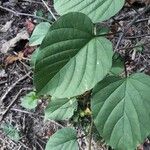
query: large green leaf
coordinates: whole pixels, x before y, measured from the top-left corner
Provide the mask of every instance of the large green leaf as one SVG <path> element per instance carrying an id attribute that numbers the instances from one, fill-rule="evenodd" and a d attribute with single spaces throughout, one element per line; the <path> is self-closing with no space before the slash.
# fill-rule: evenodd
<path id="1" fill-rule="evenodd" d="M 44 150 L 79 150 L 77 141 L 76 132 L 74 129 L 70 128 L 64 128 L 60 130 L 59 130 L 53 135 L 50 138 L 46 146 L 46 149 Z"/>
<path id="2" fill-rule="evenodd" d="M 92 110 L 95 124 L 100 134 L 106 141 L 110 145 L 115 149 L 120 150 L 134 150 L 138 144 L 142 143 L 145 138 L 149 135 L 150 131 L 150 108 L 149 110 L 150 102 L 150 77 L 141 73 L 142 74 L 135 74 L 125 79 L 123 79 L 112 77 L 107 78 L 101 82 L 94 88 L 93 93 L 91 105 Z"/>
<path id="3" fill-rule="evenodd" d="M 49 94 L 55 97 L 60 98 L 71 97 L 79 95 L 92 88 L 101 80 L 106 76 L 110 69 L 112 64 L 112 57 L 113 53 L 112 49 L 112 45 L 110 41 L 103 37 L 95 37 L 93 32 L 94 28 L 92 23 L 90 19 L 85 15 L 81 13 L 70 13 L 63 16 L 56 22 L 52 25 L 40 48 L 36 61 L 35 67 L 34 78 L 35 84 L 38 94 Z"/>
<path id="4" fill-rule="evenodd" d="M 38 54 L 39 48 L 38 48 L 32 53 L 31 57 L 30 64 L 34 70 L 35 67 L 36 59 Z"/>
<path id="5" fill-rule="evenodd" d="M 61 120 L 63 120 L 70 119 L 74 113 L 74 112 L 77 108 L 77 100 L 75 98 L 71 99 L 63 98 L 65 99 L 60 99 L 54 98 L 54 99 L 52 98 L 49 104 L 45 110 L 45 119 Z"/>
<path id="6" fill-rule="evenodd" d="M 58 13 L 62 15 L 67 13 L 70 12 L 81 12 L 87 15 L 91 18 L 94 23 L 97 22 L 106 20 L 115 15 L 123 6 L 125 2 L 125 0 L 54 0 L 54 6 Z"/>

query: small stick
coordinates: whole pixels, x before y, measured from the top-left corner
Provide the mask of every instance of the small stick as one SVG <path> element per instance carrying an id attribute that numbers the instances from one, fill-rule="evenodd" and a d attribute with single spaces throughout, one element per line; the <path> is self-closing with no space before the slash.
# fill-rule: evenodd
<path id="1" fill-rule="evenodd" d="M 48 6 L 44 0 L 41 0 L 47 9 L 50 13 L 56 22 L 57 18 L 56 17 Z"/>
<path id="2" fill-rule="evenodd" d="M 137 45 L 129 47 L 125 47 L 118 49 L 119 51 L 122 50 L 128 50 L 133 49 L 138 47 L 143 46 L 150 44 L 150 42 L 147 42 Z"/>
<path id="3" fill-rule="evenodd" d="M 2 112 L 2 117 L 1 115 L 0 121 L 2 121 L 4 117 L 8 112 L 12 106 L 18 98 L 19 96 L 22 92 L 22 91 L 27 90 L 32 90 L 32 88 L 24 88 L 20 90 L 13 100 L 5 110 L 6 111 Z"/>
<path id="4" fill-rule="evenodd" d="M 141 14 L 137 11 L 138 10 L 133 7 L 132 6 L 131 2 L 128 0 L 126 0 L 126 1 L 133 10 L 138 14 Z"/>
<path id="5" fill-rule="evenodd" d="M 129 37 L 131 36 L 128 37 L 124 37 L 127 39 L 133 39 L 145 37 L 150 36 L 150 34 L 145 34 L 141 35 L 137 35 Z"/>
<path id="6" fill-rule="evenodd" d="M 10 104 L 5 110 L 2 114 L 1 118 L 0 116 L 0 121 L 2 121 L 4 117 L 8 112 L 11 107 L 15 102 L 18 98 L 18 97 L 21 93 L 23 90 L 21 89 L 18 94 L 17 94 L 13 100 Z"/>
<path id="7" fill-rule="evenodd" d="M 31 71 L 29 72 L 25 75 L 23 76 L 13 84 L 9 87 L 0 99 L 0 106 L 1 106 L 4 100 L 13 88 L 15 88 L 16 85 L 20 82 L 27 78 L 31 73 Z"/>
<path id="8" fill-rule="evenodd" d="M 27 114 L 34 116 L 38 116 L 37 115 L 31 112 L 30 112 L 23 110 L 12 108 L 10 109 L 13 111 L 15 111 Z M 64 128 L 64 126 L 52 120 L 48 120 L 50 119 L 47 120 L 57 125 L 58 127 L 63 128 Z M 38 117 L 44 118 L 44 116 L 40 116 Z"/>
<path id="9" fill-rule="evenodd" d="M 123 38 L 126 34 L 126 33 L 130 28 L 139 18 L 141 16 L 150 9 L 149 5 L 148 7 L 145 8 L 143 12 L 138 15 L 128 24 L 126 28 L 124 28 L 124 32 L 122 33 L 121 34 L 117 43 L 116 46 L 115 50 L 117 50 Z"/>
<path id="10" fill-rule="evenodd" d="M 51 20 L 48 20 L 42 17 L 30 14 L 17 12 L 18 11 L 14 11 L 8 8 L 6 8 L 2 6 L 0 6 L 0 9 L 2 9 L 9 12 L 13 13 L 15 16 L 20 16 L 18 15 L 23 16 L 27 16 L 32 17 L 38 19 L 44 20 L 50 22 L 51 23 L 53 23 L 49 21 Z"/>
<path id="11" fill-rule="evenodd" d="M 93 127 L 94 123 L 92 119 L 91 124 L 89 134 L 89 146 L 88 150 L 91 150 L 92 146 L 92 137 Z"/>
<path id="12" fill-rule="evenodd" d="M 45 150 L 43 148 L 37 140 L 36 142 L 38 146 L 39 146 L 41 150 Z"/>
<path id="13" fill-rule="evenodd" d="M 142 18 L 144 19 L 140 19 L 135 22 L 136 23 L 144 22 L 149 20 L 149 18 Z"/>
<path id="14" fill-rule="evenodd" d="M 31 3 L 42 4 L 42 2 L 38 2 L 33 0 L 21 0 L 21 2 L 26 2 Z"/>

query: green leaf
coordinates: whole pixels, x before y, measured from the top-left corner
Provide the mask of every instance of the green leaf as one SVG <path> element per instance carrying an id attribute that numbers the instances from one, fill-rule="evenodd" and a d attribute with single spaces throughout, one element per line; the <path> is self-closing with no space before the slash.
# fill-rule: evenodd
<path id="1" fill-rule="evenodd" d="M 54 135 L 53 134 L 50 138 L 47 143 L 46 148 L 45 150 L 79 150 L 77 141 L 76 132 L 74 129 L 70 128 L 64 128 L 60 130 L 58 130 Z"/>
<path id="2" fill-rule="evenodd" d="M 143 142 L 145 138 L 149 135 L 150 131 L 150 108 L 149 110 L 150 102 L 150 77 L 142 73 L 138 73 L 124 79 L 113 77 L 109 77 L 101 82 L 94 88 L 92 98 L 91 106 L 93 114 L 95 124 L 100 134 L 112 148 L 119 150 L 134 150 L 139 144 Z"/>
<path id="3" fill-rule="evenodd" d="M 17 142 L 19 141 L 20 137 L 18 130 L 11 125 L 12 124 L 5 124 L 7 123 L 1 125 L 1 127 L 2 131 L 11 139 Z"/>
<path id="4" fill-rule="evenodd" d="M 54 98 L 53 100 L 52 98 L 48 106 L 45 110 L 45 119 L 48 120 L 46 119 L 59 120 L 64 120 L 69 119 L 73 116 L 74 112 L 77 108 L 77 100 L 75 98 L 71 99 L 60 99 Z"/>
<path id="5" fill-rule="evenodd" d="M 93 88 L 96 84 L 104 78 L 110 70 L 112 63 L 112 57 L 113 53 L 112 48 L 112 43 L 104 37 L 95 37 L 93 32 L 94 28 L 92 23 L 90 19 L 85 15 L 81 13 L 70 13 L 59 18 L 59 20 L 52 25 L 39 50 L 39 52 L 36 61 L 34 75 L 34 80 L 36 88 L 38 95 L 47 94 L 51 95 L 58 98 L 64 98 L 73 97 L 81 94 L 88 90 Z"/>
<path id="6" fill-rule="evenodd" d="M 99 25 L 98 25 L 96 29 L 97 31 L 96 30 L 97 35 L 109 34 L 110 30 L 110 27 L 109 29 L 106 25 L 106 27 Z"/>
<path id="7" fill-rule="evenodd" d="M 41 44 L 48 31 L 50 27 L 50 24 L 47 22 L 43 22 L 39 24 L 38 24 L 35 28 L 29 40 L 29 42 L 30 46 L 34 46 L 39 45 Z"/>
<path id="8" fill-rule="evenodd" d="M 39 48 L 38 48 L 32 53 L 31 58 L 31 62 L 30 63 L 33 68 L 35 68 L 36 59 L 38 54 Z"/>
<path id="9" fill-rule="evenodd" d="M 91 18 L 94 23 L 106 20 L 115 15 L 123 6 L 125 2 L 125 0 L 68 0 L 54 0 L 54 6 L 57 12 L 61 15 L 63 15 L 69 12 L 81 12 L 87 15 Z"/>
<path id="10" fill-rule="evenodd" d="M 124 61 L 120 54 L 116 53 L 115 53 L 113 57 L 113 62 L 112 67 L 110 73 L 113 75 L 117 75 L 121 74 L 124 70 Z"/>
<path id="11" fill-rule="evenodd" d="M 38 97 L 37 97 L 35 92 L 30 92 L 30 93 L 26 95 L 26 96 L 22 98 L 21 102 L 21 106 L 27 109 L 33 109 L 37 106 L 38 102 Z"/>

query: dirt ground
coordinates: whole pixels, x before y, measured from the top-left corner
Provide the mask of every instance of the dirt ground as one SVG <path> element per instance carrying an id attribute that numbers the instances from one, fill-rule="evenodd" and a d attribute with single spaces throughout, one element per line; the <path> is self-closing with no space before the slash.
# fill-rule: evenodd
<path id="1" fill-rule="evenodd" d="M 48 11 L 40 0 L 35 1 L 25 0 L 18 0 L 17 2 L 9 0 L 1 0 L 0 3 L 0 23 L 0 120 L 0 124 L 9 124 L 13 126 L 19 132 L 20 136 L 20 140 L 16 142 L 9 137 L 3 130 L 0 130 L 0 150 L 43 150 L 48 139 L 53 133 L 67 124 L 67 122 L 56 122 L 50 120 L 44 123 L 43 115 L 43 111 L 46 106 L 46 100 L 40 100 L 37 109 L 30 111 L 20 106 L 21 98 L 34 89 L 33 82 L 33 75 L 31 67 L 30 62 L 31 55 L 35 48 L 36 47 L 29 47 L 28 42 L 28 36 L 30 36 L 32 32 L 34 27 L 38 22 L 42 21 L 40 17 L 38 19 L 34 16 L 38 9 L 44 13 L 44 17 L 51 22 L 51 17 L 49 17 Z M 115 51 L 117 51 L 123 56 L 126 48 L 127 48 L 128 57 L 126 58 L 127 62 L 127 69 L 129 73 L 136 72 L 144 72 L 150 75 L 150 10 L 140 15 L 144 10 L 147 4 L 143 3 L 133 3 L 132 5 L 126 4 L 124 8 L 114 17 L 108 21 L 104 22 L 102 25 L 109 27 L 114 34 L 109 35 L 108 38 L 113 42 Z M 18 40 L 15 44 L 15 46 L 7 51 L 4 51 L 3 46 L 6 43 L 10 40 L 16 37 L 21 31 L 25 31 L 28 35 L 26 38 Z M 121 35 L 120 31 L 124 31 L 126 27 L 139 15 L 139 17 L 132 25 L 128 30 L 119 43 L 119 39 Z M 149 144 L 149 140 L 147 138 L 145 143 L 142 149 L 150 150 Z M 7 22 L 10 22 L 10 26 L 5 32 L 5 29 L 1 30 Z M 19 54 L 24 54 L 20 56 L 20 57 L 14 60 L 13 58 Z M 52 1 L 49 0 L 49 7 L 52 7 Z M 135 45 L 140 45 L 142 42 L 142 47 L 135 47 Z M 103 149 L 101 146 L 95 149 Z M 117 42 L 119 44 L 115 50 Z M 10 8 L 8 10 L 4 8 Z M 20 12 L 18 13 L 12 13 L 14 12 Z"/>

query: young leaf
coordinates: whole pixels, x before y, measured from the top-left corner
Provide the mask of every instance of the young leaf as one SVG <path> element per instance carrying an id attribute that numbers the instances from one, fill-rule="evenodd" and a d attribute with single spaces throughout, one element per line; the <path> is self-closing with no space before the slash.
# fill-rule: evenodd
<path id="1" fill-rule="evenodd" d="M 29 40 L 29 42 L 30 46 L 34 46 L 39 45 L 41 44 L 48 31 L 50 27 L 50 24 L 47 22 L 43 22 L 39 24 L 38 24 L 35 28 Z"/>
<path id="2" fill-rule="evenodd" d="M 110 30 L 110 28 L 109 27 L 105 27 L 98 25 L 96 29 L 97 36 L 98 35 L 109 34 Z"/>
<path id="3" fill-rule="evenodd" d="M 115 53 L 113 57 L 113 61 L 111 71 L 110 69 L 110 74 L 114 75 L 118 75 L 122 73 L 124 70 L 124 61 L 120 54 L 116 53 Z"/>
<path id="4" fill-rule="evenodd" d="M 45 110 L 45 119 L 48 120 L 46 119 L 59 120 L 63 120 L 70 119 L 73 115 L 74 112 L 77 108 L 77 100 L 75 98 L 71 99 L 66 99 L 68 98 L 62 99 L 58 99 L 54 98 L 53 100 L 52 98 L 48 106 Z"/>
<path id="5" fill-rule="evenodd" d="M 91 105 L 92 110 L 95 124 L 100 134 L 112 148 L 122 150 L 133 150 L 149 135 L 150 131 L 150 108 L 149 110 L 150 102 L 150 77 L 146 75 L 137 73 L 127 78 L 123 79 L 112 77 L 107 78 L 101 82 L 94 88 L 93 93 Z"/>
<path id="6" fill-rule="evenodd" d="M 70 128 L 64 128 L 60 130 L 59 130 L 53 135 L 50 138 L 47 143 L 46 148 L 45 150 L 79 150 L 77 141 L 76 132 L 74 129 Z"/>
<path id="7" fill-rule="evenodd" d="M 37 97 L 35 92 L 30 92 L 30 93 L 26 95 L 26 96 L 22 98 L 21 102 L 21 106 L 27 109 L 33 109 L 37 106 L 38 102 L 38 97 Z"/>
<path id="8" fill-rule="evenodd" d="M 71 97 L 79 95 L 92 88 L 101 80 L 106 76 L 110 69 L 112 64 L 112 57 L 113 53 L 112 49 L 112 45 L 110 41 L 103 37 L 95 37 L 93 31 L 94 29 L 93 24 L 89 18 L 85 15 L 81 13 L 69 13 L 59 18 L 59 20 L 52 25 L 39 50 L 39 52 L 36 60 L 34 76 L 34 80 L 36 88 L 38 95 L 47 94 L 54 96 L 52 97 L 62 98 Z"/>
<path id="9" fill-rule="evenodd" d="M 81 12 L 87 15 L 91 18 L 94 23 L 106 20 L 115 15 L 123 6 L 125 2 L 125 0 L 68 0 L 54 0 L 54 6 L 57 12 L 62 15 L 67 13 L 70 12 Z"/>

